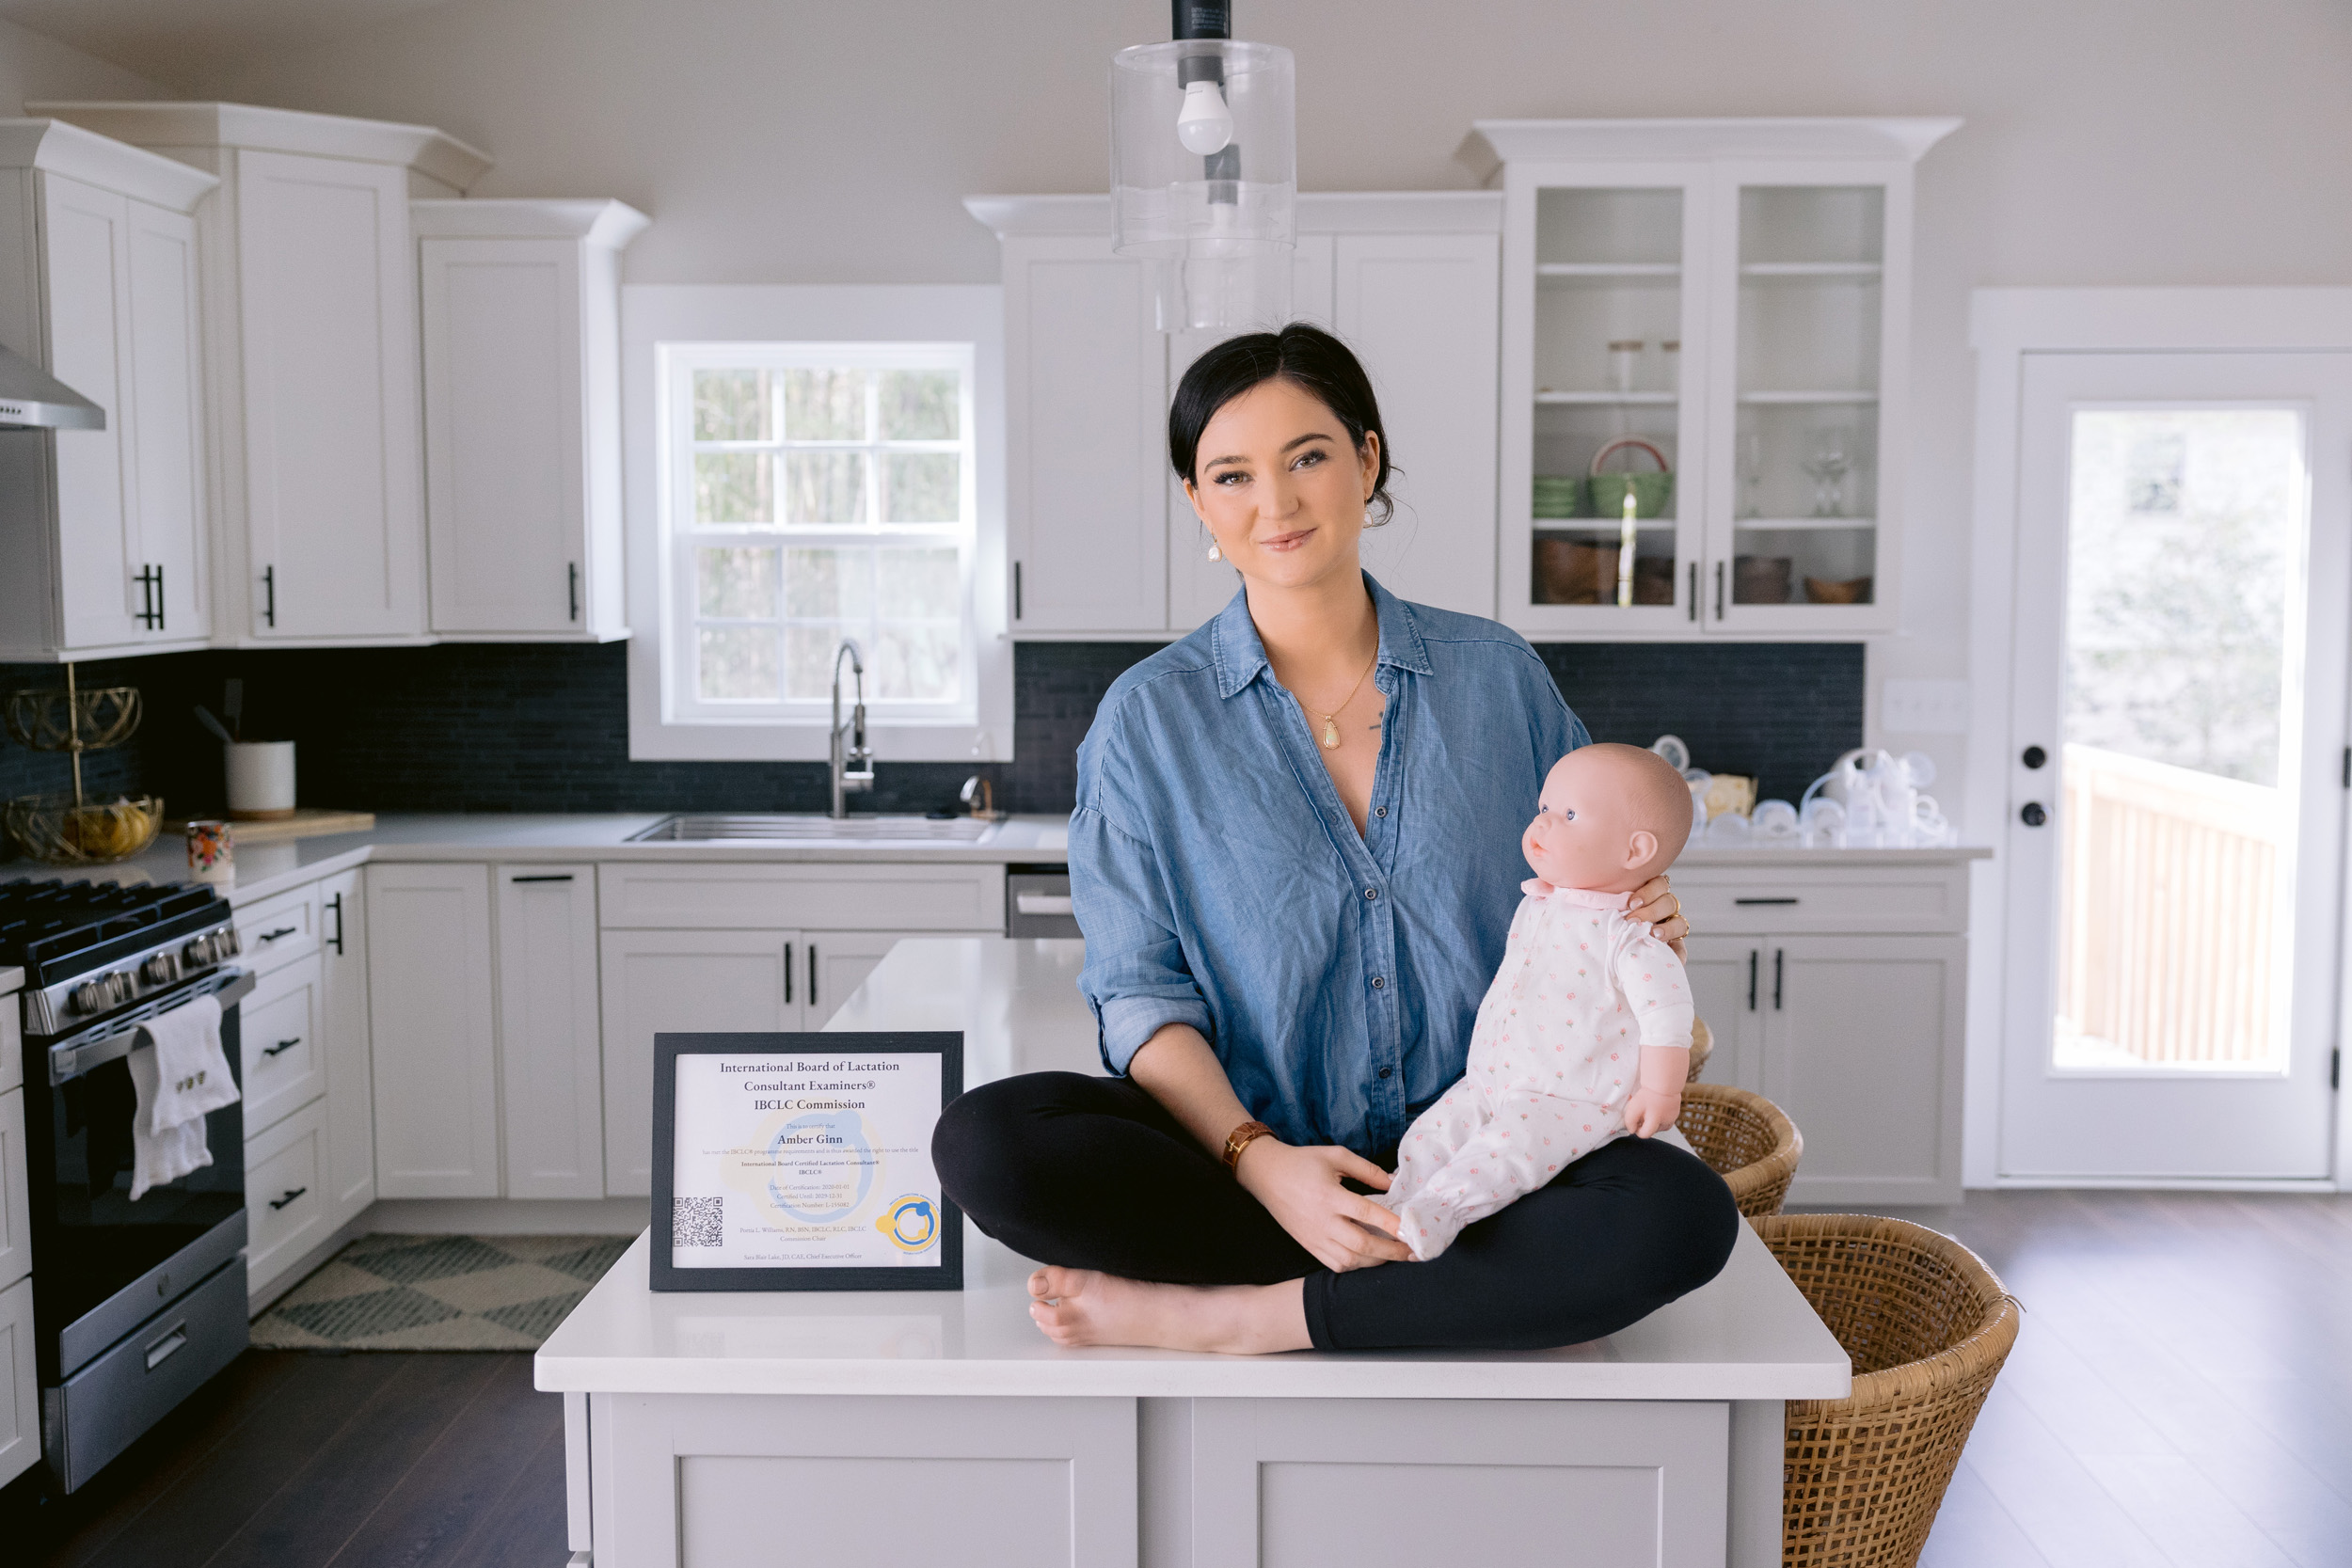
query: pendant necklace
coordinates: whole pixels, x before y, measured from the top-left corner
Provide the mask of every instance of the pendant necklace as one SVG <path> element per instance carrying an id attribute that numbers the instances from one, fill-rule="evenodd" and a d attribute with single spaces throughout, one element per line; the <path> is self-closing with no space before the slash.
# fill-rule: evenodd
<path id="1" fill-rule="evenodd" d="M 1347 706 L 1377 664 L 1377 653 L 1375 648 L 1375 658 L 1336 708 L 1321 715 L 1323 721 L 1320 738 L 1321 745 L 1327 750 L 1337 750 L 1341 744 L 1341 736 L 1336 721 L 1337 713 Z"/>

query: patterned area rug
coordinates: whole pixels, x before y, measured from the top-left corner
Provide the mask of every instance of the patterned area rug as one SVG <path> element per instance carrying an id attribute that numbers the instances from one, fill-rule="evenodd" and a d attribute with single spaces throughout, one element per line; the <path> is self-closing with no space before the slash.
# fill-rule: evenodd
<path id="1" fill-rule="evenodd" d="M 375 1234 L 356 1240 L 300 1283 L 250 1326 L 255 1348 L 372 1351 L 534 1351 L 629 1245 L 632 1238 L 595 1236 L 435 1236 Z"/>

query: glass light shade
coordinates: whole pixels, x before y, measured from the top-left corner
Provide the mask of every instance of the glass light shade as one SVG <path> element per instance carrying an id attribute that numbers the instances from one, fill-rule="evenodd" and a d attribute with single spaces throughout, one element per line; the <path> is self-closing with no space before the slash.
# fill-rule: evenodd
<path id="1" fill-rule="evenodd" d="M 1232 329 L 1277 325 L 1287 316 L 1295 227 L 1295 69 L 1292 52 L 1275 45 L 1200 39 L 1134 47 L 1114 56 L 1112 73 L 1112 176 L 1117 251 L 1152 261 L 1161 330 Z"/>

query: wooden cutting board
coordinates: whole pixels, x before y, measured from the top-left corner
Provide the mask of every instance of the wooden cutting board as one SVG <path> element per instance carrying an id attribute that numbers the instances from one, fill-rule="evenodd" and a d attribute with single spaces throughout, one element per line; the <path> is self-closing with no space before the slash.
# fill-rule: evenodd
<path id="1" fill-rule="evenodd" d="M 259 844 L 371 830 L 376 824 L 373 813 L 299 807 L 290 817 L 264 821 L 231 821 L 231 844 Z M 167 820 L 162 831 L 167 834 L 177 835 L 184 833 L 185 820 Z"/>

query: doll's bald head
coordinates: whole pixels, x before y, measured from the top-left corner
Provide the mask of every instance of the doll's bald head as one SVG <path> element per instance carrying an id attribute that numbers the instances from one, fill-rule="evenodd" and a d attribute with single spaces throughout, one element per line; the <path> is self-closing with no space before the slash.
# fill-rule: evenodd
<path id="1" fill-rule="evenodd" d="M 1535 874 L 1554 885 L 1607 892 L 1632 892 L 1671 864 L 1687 841 L 1694 817 L 1689 786 L 1674 768 L 1652 752 L 1627 745 L 1601 742 L 1574 750 L 1553 766 L 1543 788 L 1539 811 L 1523 834 L 1522 849 Z"/>

